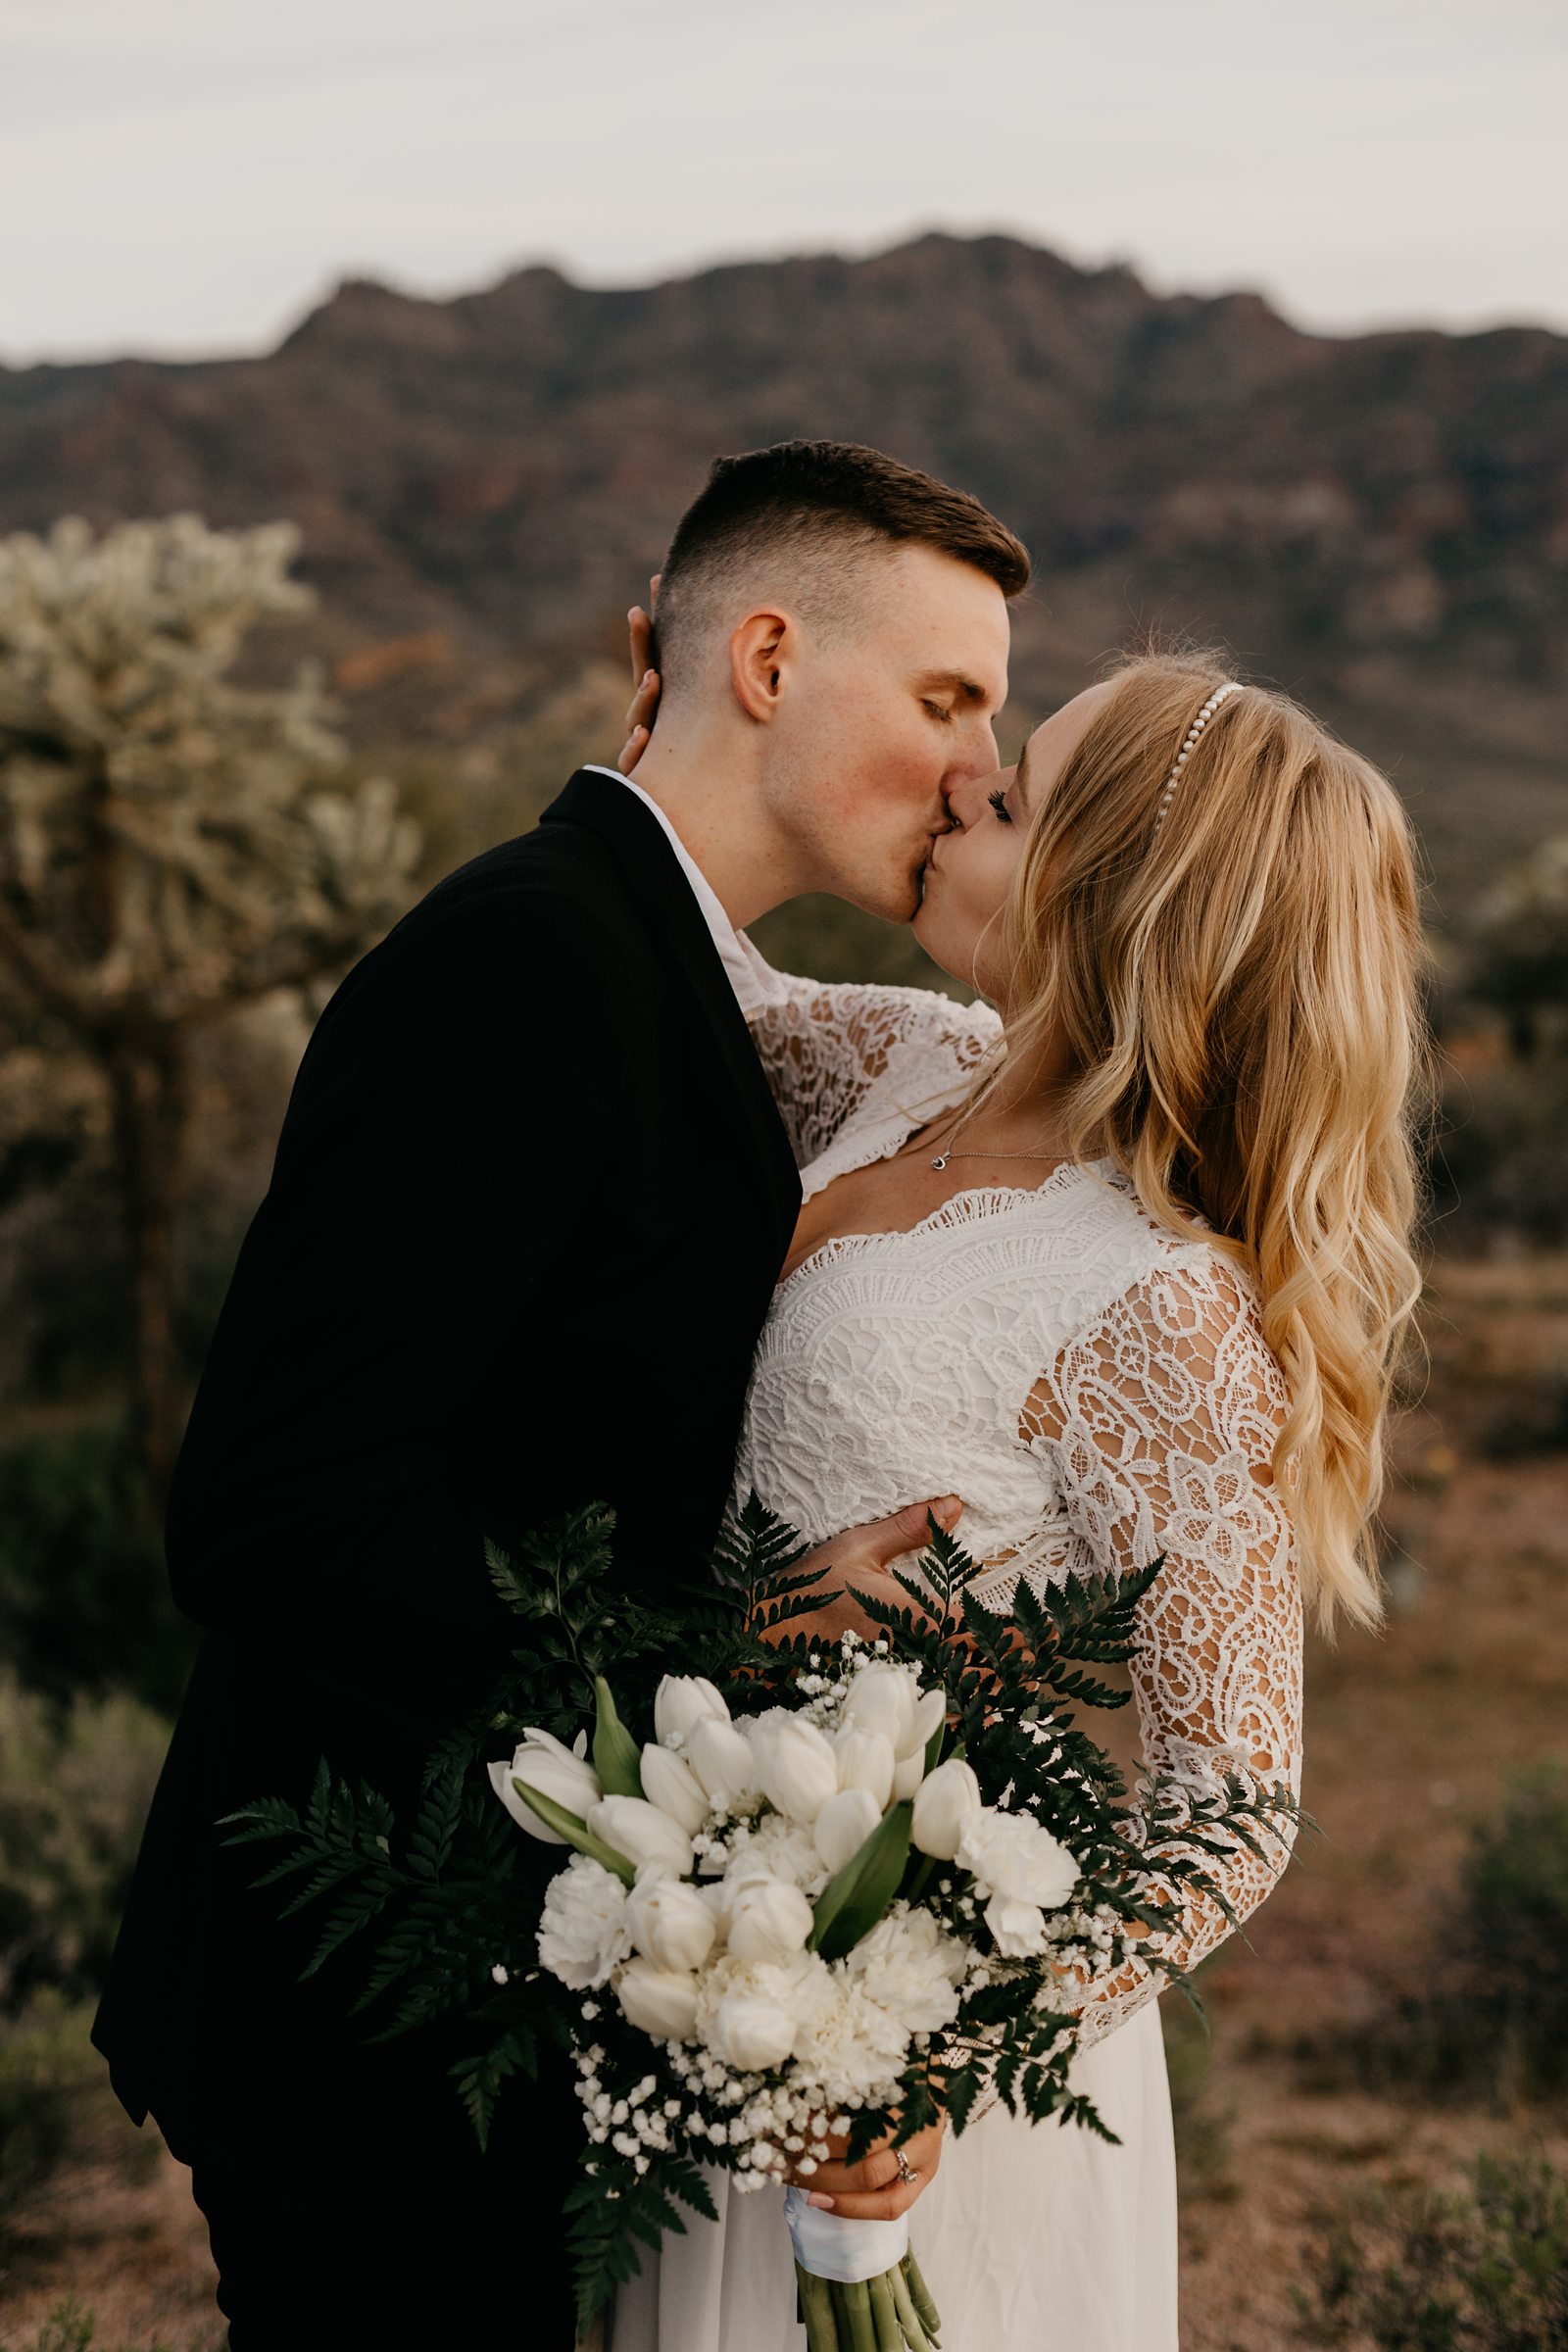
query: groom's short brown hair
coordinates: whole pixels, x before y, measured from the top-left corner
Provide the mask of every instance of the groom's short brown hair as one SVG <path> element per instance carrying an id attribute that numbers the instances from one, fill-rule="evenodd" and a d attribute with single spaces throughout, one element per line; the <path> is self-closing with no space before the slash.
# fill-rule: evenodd
<path id="1" fill-rule="evenodd" d="M 704 488 L 681 517 L 665 560 L 658 597 L 656 660 L 667 691 L 682 683 L 687 648 L 722 591 L 742 573 L 769 568 L 769 559 L 786 559 L 810 575 L 817 617 L 849 612 L 857 587 L 863 589 L 863 559 L 883 547 L 926 546 L 981 570 L 1010 599 L 1027 585 L 1031 562 L 1021 542 L 978 499 L 869 447 L 826 441 L 794 440 L 715 461 Z"/>

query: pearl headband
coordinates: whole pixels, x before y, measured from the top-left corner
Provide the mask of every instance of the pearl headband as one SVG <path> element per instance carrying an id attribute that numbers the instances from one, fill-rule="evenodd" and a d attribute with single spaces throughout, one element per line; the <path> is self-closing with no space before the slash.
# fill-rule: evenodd
<path id="1" fill-rule="evenodd" d="M 1202 705 L 1187 734 L 1164 785 L 1155 814 L 1153 834 L 1157 835 L 1188 760 L 1213 715 L 1228 697 L 1243 690 L 1240 681 L 1226 681 L 1217 688 Z"/>

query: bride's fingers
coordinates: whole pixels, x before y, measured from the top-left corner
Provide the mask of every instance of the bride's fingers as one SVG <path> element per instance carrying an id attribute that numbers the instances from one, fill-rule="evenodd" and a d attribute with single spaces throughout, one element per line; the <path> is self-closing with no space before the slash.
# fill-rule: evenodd
<path id="1" fill-rule="evenodd" d="M 640 726 L 651 731 L 656 717 L 662 690 L 662 681 L 658 672 L 650 667 L 642 673 L 626 711 L 626 724 L 629 732 Z"/>
<path id="2" fill-rule="evenodd" d="M 644 676 L 652 669 L 654 634 L 651 611 L 635 604 L 627 613 L 632 677 L 634 688 L 640 689 Z"/>
<path id="3" fill-rule="evenodd" d="M 628 736 L 617 758 L 616 764 L 621 774 L 629 776 L 637 765 L 649 740 L 649 730 L 644 727 L 635 727 Z"/>
<path id="4" fill-rule="evenodd" d="M 940 2165 L 944 2132 L 940 2124 L 912 2135 L 903 2148 L 908 2177 L 899 2165 L 898 2153 L 887 2147 L 875 2149 L 855 2168 L 824 2164 L 808 2182 L 810 2201 L 846 2219 L 894 2219 L 910 2208 L 927 2185 Z"/>
<path id="5" fill-rule="evenodd" d="M 661 685 L 658 673 L 650 669 L 644 672 L 626 713 L 627 736 L 616 762 L 621 772 L 629 774 L 636 765 L 648 744 L 657 715 Z"/>

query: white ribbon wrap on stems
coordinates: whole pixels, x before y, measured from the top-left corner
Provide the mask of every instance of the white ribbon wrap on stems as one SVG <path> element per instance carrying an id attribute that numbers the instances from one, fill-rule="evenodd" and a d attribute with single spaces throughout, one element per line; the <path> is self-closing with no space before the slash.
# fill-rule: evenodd
<path id="1" fill-rule="evenodd" d="M 909 2233 L 907 2214 L 886 2221 L 845 2219 L 826 2209 L 808 2206 L 809 2189 L 792 2185 L 785 2190 L 785 2212 L 797 2261 L 811 2275 L 840 2283 L 855 2283 L 878 2277 L 898 2266 L 907 2250 Z"/>

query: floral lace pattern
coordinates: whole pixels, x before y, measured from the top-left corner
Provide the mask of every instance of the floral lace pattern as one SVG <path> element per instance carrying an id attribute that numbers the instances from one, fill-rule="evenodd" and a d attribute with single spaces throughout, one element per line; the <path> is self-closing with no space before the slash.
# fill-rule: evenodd
<path id="1" fill-rule="evenodd" d="M 988 1564 L 976 1591 L 997 1606 L 1017 1584 L 1140 1565 L 1163 1552 L 1166 1565 L 1140 1605 L 1133 1678 L 1146 1768 L 1200 1793 L 1230 1765 L 1299 1788 L 1302 1624 L 1291 1521 L 1271 1467 L 1288 1396 L 1246 1276 L 1214 1247 L 1154 1225 L 1125 1179 L 1106 1163 L 1057 1168 L 1041 1186 L 961 1191 L 909 1232 L 839 1235 L 797 1265 L 777 1290 L 753 1370 L 736 1479 L 814 1543 L 936 1493 L 961 1494 L 965 1547 Z M 914 1128 L 960 1095 L 1000 1033 L 996 1015 L 925 992 L 797 982 L 753 1031 L 801 1156 L 807 1198 L 838 1175 L 895 1152 Z M 1159 1987 L 1146 1967 L 1084 1987 L 1083 2042 L 1101 2039 Z M 1283 1872 L 1289 1849 L 1274 1842 L 1211 1865 L 1238 1918 L 1256 1908 Z M 1224 1938 L 1230 1924 L 1213 1898 L 1190 1898 L 1159 1942 L 1176 1964 L 1191 1969 Z"/>
<path id="2" fill-rule="evenodd" d="M 826 983 L 782 976 L 786 999 L 754 1021 L 753 1036 L 792 1141 L 808 1199 L 840 1174 L 896 1152 L 912 1130 L 956 1100 L 1002 1036 L 996 1013 L 980 1004 L 966 1009 L 935 992 Z"/>

